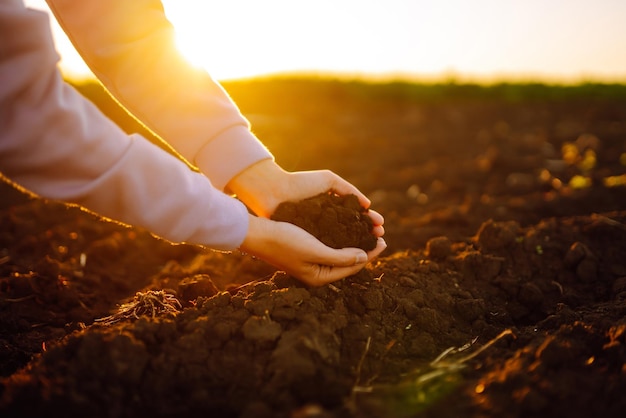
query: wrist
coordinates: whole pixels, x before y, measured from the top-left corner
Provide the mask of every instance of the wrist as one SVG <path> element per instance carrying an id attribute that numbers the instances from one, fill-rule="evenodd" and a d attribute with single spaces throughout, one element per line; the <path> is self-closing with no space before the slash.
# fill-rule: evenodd
<path id="1" fill-rule="evenodd" d="M 227 185 L 227 190 L 233 193 L 258 215 L 266 217 L 272 213 L 281 201 L 281 188 L 286 182 L 289 173 L 284 170 L 272 159 L 264 159 L 250 166 L 232 178 Z"/>
<path id="2" fill-rule="evenodd" d="M 249 130 L 246 126 L 237 125 L 223 131 L 218 135 L 214 137 L 199 150 L 192 161 L 210 180 L 217 189 L 224 190 L 226 185 L 239 173 L 257 162 L 273 158 L 269 152 Z"/>
<path id="3" fill-rule="evenodd" d="M 263 248 L 267 248 L 270 243 L 268 238 L 272 237 L 271 229 L 269 220 L 249 214 L 248 231 L 239 249 L 243 252 L 253 255 L 258 256 Z"/>

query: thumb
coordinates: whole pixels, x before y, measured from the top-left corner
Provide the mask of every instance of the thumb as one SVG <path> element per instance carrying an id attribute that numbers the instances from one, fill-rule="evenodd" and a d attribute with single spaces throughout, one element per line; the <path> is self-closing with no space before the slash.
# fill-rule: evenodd
<path id="1" fill-rule="evenodd" d="M 342 248 L 344 249 L 334 250 L 335 256 L 326 258 L 326 261 L 322 264 L 318 264 L 316 270 L 314 285 L 320 285 L 327 284 L 357 273 L 364 268 L 368 260 L 367 254 L 364 251 L 357 248 Z"/>
<path id="2" fill-rule="evenodd" d="M 367 263 L 368 259 L 367 253 L 365 251 L 358 248 L 341 248 L 333 251 L 333 255 L 327 258 L 322 264 L 329 264 L 338 267 L 350 267 L 360 265 L 364 265 Z"/>

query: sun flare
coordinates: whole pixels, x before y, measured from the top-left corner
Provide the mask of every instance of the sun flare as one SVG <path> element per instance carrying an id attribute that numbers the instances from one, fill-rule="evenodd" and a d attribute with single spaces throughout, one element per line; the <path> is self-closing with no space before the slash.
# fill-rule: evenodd
<path id="1" fill-rule="evenodd" d="M 582 1 L 555 0 L 551 2 L 495 2 L 491 0 L 437 2 L 433 0 L 390 0 L 384 3 L 367 0 L 317 0 L 313 2 L 295 2 L 291 0 L 235 0 L 222 2 L 197 0 L 162 0 L 168 18 L 176 27 L 178 48 L 193 65 L 204 68 L 216 79 L 220 80 L 279 73 L 316 73 L 385 78 L 406 77 L 421 80 L 437 80 L 454 78 L 460 81 L 523 81 L 570 82 L 591 81 L 625 82 L 626 74 L 626 29 L 622 18 L 626 13 L 626 1 L 600 0 L 597 5 Z M 51 19 L 55 44 L 62 57 L 61 69 L 72 76 L 93 76 L 55 20 Z M 25 0 L 27 6 L 49 11 L 44 0 Z"/>
<path id="2" fill-rule="evenodd" d="M 213 2 L 197 0 L 164 0 L 166 14 L 176 28 L 180 50 L 193 64 L 205 68 L 215 79 L 234 78 L 274 73 L 323 71 L 333 73 L 375 75 L 408 74 L 422 78 L 459 77 L 487 81 L 491 78 L 525 79 L 538 78 L 576 79 L 588 75 L 618 79 L 626 75 L 626 57 L 615 52 L 626 45 L 625 28 L 614 16 L 626 7 L 613 4 L 614 13 L 601 13 L 578 3 L 567 7 L 567 14 L 573 23 L 554 33 L 551 18 L 533 7 L 522 7 L 507 3 L 475 2 L 448 2 L 391 0 L 383 5 L 379 2 L 319 0 L 313 3 L 284 0 Z M 559 7 L 551 3 L 547 11 L 554 14 L 563 13 L 562 0 Z M 528 22 L 533 22 L 541 30 L 528 31 Z M 586 27 L 587 31 L 573 30 L 577 27 Z"/>
<path id="3" fill-rule="evenodd" d="M 193 0 L 175 1 L 163 1 L 167 17 L 175 27 L 177 47 L 192 65 L 206 69 L 215 79 L 239 78 L 280 71 L 286 65 L 282 61 L 268 57 L 272 55 L 260 39 L 253 34 L 259 32 L 260 21 L 255 10 L 260 5 L 247 4 L 245 13 L 236 9 L 242 7 L 241 2 L 206 2 Z M 264 28 L 263 38 L 271 37 L 272 29 Z"/>

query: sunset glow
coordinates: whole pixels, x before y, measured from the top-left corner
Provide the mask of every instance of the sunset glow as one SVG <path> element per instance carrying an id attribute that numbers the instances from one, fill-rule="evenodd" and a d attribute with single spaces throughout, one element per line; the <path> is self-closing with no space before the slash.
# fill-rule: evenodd
<path id="1" fill-rule="evenodd" d="M 327 73 L 367 76 L 400 76 L 424 79 L 451 78 L 482 81 L 497 80 L 538 80 L 571 82 L 586 80 L 609 81 L 626 81 L 626 26 L 626 2 L 618 0 L 600 0 L 593 2 L 581 0 L 544 2 L 536 0 L 521 2 L 487 0 L 438 2 L 434 0 L 344 1 L 325 0 L 298 2 L 284 0 L 211 2 L 199 0 L 164 0 L 165 12 L 176 28 L 179 47 L 191 62 L 208 70 L 217 80 L 288 72 Z M 63 69 L 72 74 L 84 74 L 85 68 L 57 26 L 55 33 L 58 48 L 63 56 Z M 26 4 L 45 9 L 44 1 L 30 0 Z"/>

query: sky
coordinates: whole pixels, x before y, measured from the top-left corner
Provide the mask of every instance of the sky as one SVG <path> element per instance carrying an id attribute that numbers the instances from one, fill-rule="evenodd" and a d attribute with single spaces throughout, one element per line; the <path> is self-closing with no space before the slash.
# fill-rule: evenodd
<path id="1" fill-rule="evenodd" d="M 234 0 L 222 1 L 200 0 L 163 0 L 167 16 L 176 28 L 179 48 L 194 64 L 203 67 L 215 78 L 221 80 L 290 72 L 344 75 L 352 77 L 403 78 L 429 80 L 453 78 L 460 81 L 538 81 L 572 83 L 583 81 L 626 82 L 626 0 L 301 0 Z M 61 68 L 70 77 L 84 76 L 90 73 L 52 18 L 56 45 L 62 57 Z M 27 5 L 46 10 L 44 0 L 26 0 Z"/>

